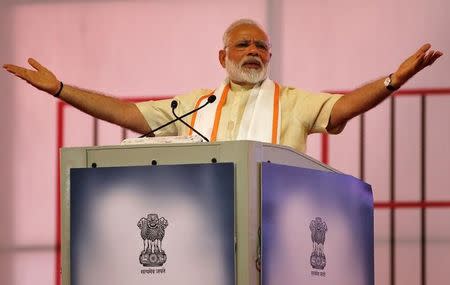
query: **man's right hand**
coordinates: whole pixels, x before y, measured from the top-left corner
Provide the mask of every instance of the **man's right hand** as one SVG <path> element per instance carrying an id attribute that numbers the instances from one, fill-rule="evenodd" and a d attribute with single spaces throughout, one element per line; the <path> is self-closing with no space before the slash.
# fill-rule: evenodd
<path id="1" fill-rule="evenodd" d="M 53 73 L 43 66 L 33 58 L 29 58 L 28 62 L 35 70 L 25 68 L 9 64 L 3 65 L 3 68 L 9 72 L 24 80 L 33 86 L 52 95 L 56 94 L 60 87 L 60 82 Z"/>

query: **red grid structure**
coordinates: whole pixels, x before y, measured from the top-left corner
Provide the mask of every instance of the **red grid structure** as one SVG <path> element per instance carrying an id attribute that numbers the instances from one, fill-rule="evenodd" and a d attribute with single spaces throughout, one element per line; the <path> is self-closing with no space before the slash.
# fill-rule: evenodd
<path id="1" fill-rule="evenodd" d="M 393 94 L 390 99 L 391 103 L 391 150 L 393 150 L 395 140 L 394 127 L 395 101 L 398 96 L 413 96 L 421 98 L 421 119 L 422 147 L 421 162 L 422 166 L 421 189 L 421 201 L 399 201 L 395 199 L 394 178 L 395 180 L 394 165 L 395 167 L 394 151 L 391 151 L 391 184 L 391 196 L 389 201 L 374 201 L 374 208 L 379 210 L 386 209 L 390 211 L 391 236 L 390 241 L 390 284 L 395 285 L 395 238 L 394 234 L 395 226 L 395 209 L 421 209 L 421 284 L 426 285 L 425 258 L 425 217 L 426 209 L 431 208 L 450 208 L 450 201 L 432 201 L 426 200 L 424 163 L 425 159 L 425 113 L 426 97 L 431 96 L 450 96 L 450 88 L 425 88 L 421 89 L 412 89 L 400 90 Z M 55 234 L 56 246 L 56 261 L 55 279 L 57 285 L 61 285 L 61 235 L 60 178 L 59 167 L 57 167 L 56 196 L 56 230 Z M 64 146 L 64 109 L 70 105 L 60 101 L 57 106 L 57 159 L 56 164 L 59 165 L 60 156 L 59 149 Z M 364 180 L 364 141 L 363 137 L 365 132 L 364 113 L 360 121 L 360 178 Z M 323 134 L 321 138 L 321 162 L 329 164 L 329 135 Z M 97 145 L 98 127 L 98 120 L 93 118 L 93 145 Z M 149 97 L 136 97 L 125 99 L 134 102 L 149 100 Z M 150 99 L 157 100 L 172 98 L 174 96 L 158 96 Z M 349 92 L 348 91 L 334 91 L 330 93 L 344 94 Z M 125 139 L 125 130 L 121 134 Z"/>
<path id="2" fill-rule="evenodd" d="M 389 277 L 390 285 L 395 285 L 396 274 L 395 247 L 396 242 L 395 231 L 396 223 L 395 218 L 396 210 L 405 209 L 416 209 L 420 210 L 420 254 L 421 258 L 420 263 L 420 284 L 425 285 L 427 281 L 426 270 L 426 210 L 430 208 L 446 208 L 450 209 L 450 201 L 435 201 L 427 200 L 426 195 L 426 175 L 425 171 L 426 149 L 426 98 L 432 96 L 450 96 L 450 88 L 430 89 L 414 89 L 400 90 L 394 93 L 390 98 L 390 191 L 390 197 L 389 201 L 374 201 L 374 208 L 380 210 L 389 210 L 390 228 L 389 234 L 390 234 L 389 254 L 390 258 L 390 275 Z M 420 201 L 402 201 L 396 200 L 395 194 L 395 167 L 396 163 L 395 158 L 395 124 L 396 98 L 408 96 L 420 97 L 420 127 L 421 139 L 420 143 L 421 147 L 420 162 Z M 359 128 L 360 136 L 360 161 L 359 165 L 360 171 L 359 177 L 364 180 L 365 173 L 365 153 L 364 144 L 365 122 L 365 114 L 360 115 L 360 124 Z M 328 135 L 322 134 L 322 155 L 321 160 L 325 163 L 329 163 L 329 142 Z M 349 91 L 334 91 L 330 93 L 346 94 Z"/>
<path id="3" fill-rule="evenodd" d="M 400 90 L 394 93 L 391 97 L 391 106 L 395 103 L 395 98 L 407 96 L 412 97 L 421 97 L 422 113 L 422 120 L 425 120 L 425 98 L 431 96 L 450 96 L 450 88 L 423 88 L 419 89 L 410 89 Z M 450 201 L 398 201 L 394 202 L 390 201 L 378 201 L 373 204 L 375 208 L 385 209 L 404 208 L 443 208 L 450 207 Z M 361 115 L 360 126 L 360 139 L 361 143 L 360 154 L 360 170 L 361 168 L 360 178 L 364 180 L 364 141 L 363 137 L 365 129 L 364 128 L 364 115 Z M 321 162 L 328 164 L 329 162 L 329 135 L 325 134 L 321 134 Z M 330 93 L 337 94 L 345 94 L 350 91 L 330 91 Z M 391 161 L 393 158 L 394 152 L 391 151 Z M 393 126 L 393 120 L 391 119 L 391 128 Z M 391 111 L 395 111 L 395 108 L 391 108 Z M 422 132 L 424 132 L 424 126 L 422 126 Z M 426 150 L 422 147 L 422 153 Z M 391 112 L 391 118 L 393 117 L 393 112 Z"/>

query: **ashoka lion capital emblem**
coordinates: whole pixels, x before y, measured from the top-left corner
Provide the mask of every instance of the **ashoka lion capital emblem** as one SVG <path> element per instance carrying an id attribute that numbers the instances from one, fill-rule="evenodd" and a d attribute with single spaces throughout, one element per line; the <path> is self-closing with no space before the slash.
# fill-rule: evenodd
<path id="1" fill-rule="evenodd" d="M 148 214 L 146 219 L 145 217 L 140 219 L 137 225 L 141 231 L 141 237 L 143 240 L 144 250 L 140 253 L 139 260 L 142 265 L 146 267 L 160 267 L 166 262 L 167 258 L 165 251 L 162 248 L 162 241 L 165 235 L 165 230 L 168 225 L 168 221 L 164 217 L 158 218 L 158 214 Z"/>
<path id="2" fill-rule="evenodd" d="M 324 250 L 325 235 L 327 230 L 327 225 L 320 217 L 316 217 L 315 219 L 311 221 L 310 226 L 311 233 L 311 237 L 313 244 L 313 251 L 311 255 L 310 260 L 311 266 L 315 269 L 323 270 L 326 265 L 326 259 L 325 255 Z"/>

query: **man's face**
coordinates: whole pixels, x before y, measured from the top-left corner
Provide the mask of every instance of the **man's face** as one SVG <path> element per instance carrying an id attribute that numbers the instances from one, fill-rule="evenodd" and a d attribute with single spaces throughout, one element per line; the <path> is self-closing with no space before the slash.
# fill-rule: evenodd
<path id="1" fill-rule="evenodd" d="M 263 80 L 267 77 L 268 67 L 271 55 L 269 41 L 267 35 L 259 27 L 252 25 L 245 24 L 235 27 L 230 33 L 226 48 L 219 52 L 219 58 L 222 66 L 227 70 L 230 80 L 239 84 L 254 84 Z"/>

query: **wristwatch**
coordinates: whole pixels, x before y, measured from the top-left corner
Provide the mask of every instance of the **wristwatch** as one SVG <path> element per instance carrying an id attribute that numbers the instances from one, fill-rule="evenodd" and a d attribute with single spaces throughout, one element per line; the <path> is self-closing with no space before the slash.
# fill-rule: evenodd
<path id="1" fill-rule="evenodd" d="M 391 73 L 384 81 L 384 86 L 385 86 L 387 90 L 391 91 L 395 91 L 399 88 L 392 85 L 392 81 L 391 77 L 393 74 Z"/>

